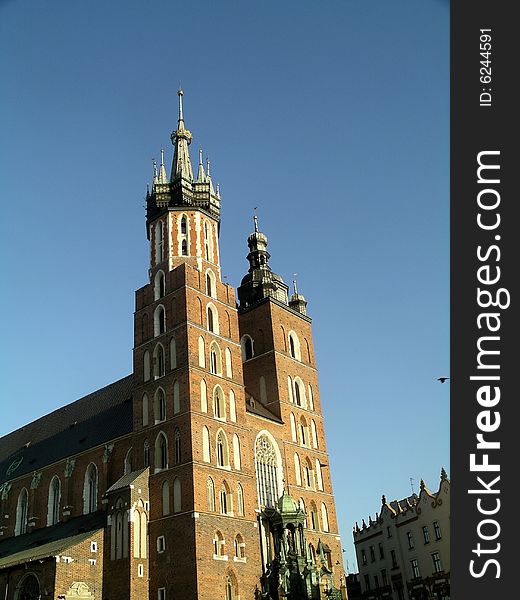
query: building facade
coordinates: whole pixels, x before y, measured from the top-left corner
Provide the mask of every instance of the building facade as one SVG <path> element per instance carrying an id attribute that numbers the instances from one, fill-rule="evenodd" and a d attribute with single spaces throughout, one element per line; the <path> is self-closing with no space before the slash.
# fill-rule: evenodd
<path id="1" fill-rule="evenodd" d="M 372 520 L 371 516 L 367 525 L 364 519 L 360 528 L 357 522 L 353 532 L 363 600 L 389 599 L 396 600 L 448 600 L 450 596 L 450 481 L 442 468 L 438 491 L 433 494 L 422 480 L 419 495 L 414 494 L 402 500 L 389 502 L 383 495 L 381 509 Z"/>
<path id="2" fill-rule="evenodd" d="M 222 281 L 219 248 L 220 194 L 200 151 L 198 170 L 195 176 L 188 148 L 193 136 L 186 127 L 183 111 L 183 91 L 179 91 L 178 125 L 171 137 L 174 149 L 171 173 L 169 177 L 163 160 L 154 167 L 153 184 L 147 195 L 146 229 L 150 247 L 147 284 L 135 292 L 133 373 L 0 439 L 0 596 L 7 599 L 66 598 L 182 600 L 309 599 L 346 597 L 341 547 L 329 467 L 310 320 L 305 298 L 295 290 L 290 297 L 288 286 L 270 269 L 266 235 L 260 231 L 255 215 L 254 230 L 247 240 L 249 269 L 237 290 Z"/>

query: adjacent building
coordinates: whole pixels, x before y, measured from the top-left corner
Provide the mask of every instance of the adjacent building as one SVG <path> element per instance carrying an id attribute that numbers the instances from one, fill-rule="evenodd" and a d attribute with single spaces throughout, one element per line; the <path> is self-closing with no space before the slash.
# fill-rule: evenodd
<path id="1" fill-rule="evenodd" d="M 363 518 L 361 527 L 356 523 L 353 533 L 363 600 L 389 599 L 396 600 L 424 600 L 428 599 L 447 600 L 450 596 L 450 481 L 442 468 L 439 487 L 436 492 L 431 492 L 422 479 L 419 495 L 413 494 L 403 499 L 390 502 L 383 495 L 381 508 L 373 520 L 370 516 L 367 524 Z"/>
<path id="2" fill-rule="evenodd" d="M 256 217 L 248 244 L 248 270 L 237 290 L 222 281 L 219 244 L 221 194 L 200 151 L 198 170 L 194 171 L 188 149 L 193 136 L 186 127 L 180 90 L 178 124 L 171 137 L 174 149 L 170 175 L 163 161 L 154 167 L 153 182 L 146 198 L 146 229 L 149 242 L 149 264 L 142 266 L 147 282 L 135 295 L 133 373 L 0 438 L 0 597 L 7 600 L 47 598 L 113 600 L 213 600 L 345 598 L 344 570 L 326 443 L 311 325 L 305 298 L 294 287 L 294 294 L 271 268 L 266 235 L 260 231 Z"/>

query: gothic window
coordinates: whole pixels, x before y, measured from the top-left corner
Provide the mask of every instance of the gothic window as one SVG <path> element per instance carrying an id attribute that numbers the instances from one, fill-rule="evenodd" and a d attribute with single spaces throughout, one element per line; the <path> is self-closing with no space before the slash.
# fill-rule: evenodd
<path id="1" fill-rule="evenodd" d="M 213 480 L 210 476 L 207 481 L 207 499 L 208 511 L 213 512 L 215 511 L 215 488 Z"/>
<path id="2" fill-rule="evenodd" d="M 133 516 L 134 528 L 134 544 L 133 553 L 135 558 L 147 558 L 147 517 L 144 508 L 143 500 L 139 500 Z"/>
<path id="3" fill-rule="evenodd" d="M 213 542 L 214 544 L 214 555 L 217 557 L 221 557 L 225 556 L 225 541 L 223 536 L 220 531 L 216 531 Z"/>
<path id="4" fill-rule="evenodd" d="M 234 390 L 230 390 L 229 395 L 229 405 L 230 419 L 232 422 L 236 422 L 236 406 L 235 395 L 233 391 Z"/>
<path id="5" fill-rule="evenodd" d="M 184 214 L 181 218 L 180 225 L 180 231 L 182 235 L 186 235 L 187 233 L 187 218 Z"/>
<path id="6" fill-rule="evenodd" d="M 233 573 L 229 573 L 231 574 L 226 575 L 226 596 L 225 600 L 239 600 L 238 587 L 236 579 Z"/>
<path id="7" fill-rule="evenodd" d="M 204 338 L 200 335 L 198 342 L 198 361 L 199 367 L 205 368 L 205 345 Z"/>
<path id="8" fill-rule="evenodd" d="M 229 515 L 233 515 L 232 508 L 232 495 L 229 486 L 226 481 L 224 481 L 220 493 L 220 510 L 221 514 Z"/>
<path id="9" fill-rule="evenodd" d="M 181 245 L 181 252 L 182 256 L 187 256 L 188 254 L 187 240 L 183 239 Z"/>
<path id="10" fill-rule="evenodd" d="M 322 531 L 327 532 L 329 531 L 328 512 L 325 503 L 322 503 L 321 506 L 322 527 Z"/>
<path id="11" fill-rule="evenodd" d="M 231 378 L 232 378 L 232 359 L 231 352 L 229 348 L 226 348 L 225 351 L 226 374 L 226 377 Z"/>
<path id="12" fill-rule="evenodd" d="M 133 457 L 132 448 L 129 448 L 125 457 L 124 464 L 124 474 L 130 474 L 133 470 Z"/>
<path id="13" fill-rule="evenodd" d="M 216 298 L 216 278 L 214 274 L 211 270 L 207 269 L 209 270 L 206 273 L 206 294 L 211 297 Z"/>
<path id="14" fill-rule="evenodd" d="M 317 530 L 317 523 L 318 525 L 317 516 L 317 509 L 315 504 L 313 500 L 310 505 L 309 518 L 310 516 L 309 523 L 310 529 L 315 530 Z"/>
<path id="15" fill-rule="evenodd" d="M 240 442 L 239 438 L 237 434 L 233 434 L 233 447 L 234 463 L 234 467 L 237 471 L 241 469 L 241 459 Z"/>
<path id="16" fill-rule="evenodd" d="M 165 516 L 169 514 L 170 510 L 170 497 L 169 485 L 168 481 L 164 481 L 162 485 L 162 515 Z"/>
<path id="17" fill-rule="evenodd" d="M 148 350 L 147 349 L 144 353 L 143 358 L 143 379 L 145 382 L 150 380 L 151 375 L 150 362 L 150 354 Z"/>
<path id="18" fill-rule="evenodd" d="M 165 295 L 165 279 L 164 272 L 161 270 L 156 273 L 154 280 L 154 300 L 157 300 L 161 298 Z"/>
<path id="19" fill-rule="evenodd" d="M 222 429 L 217 434 L 216 445 L 217 465 L 221 467 L 229 467 L 229 449 L 227 439 L 225 434 Z"/>
<path id="20" fill-rule="evenodd" d="M 243 489 L 240 483 L 238 483 L 237 486 L 237 515 L 240 516 L 244 516 L 244 494 Z"/>
<path id="21" fill-rule="evenodd" d="M 155 394 L 154 401 L 154 416 L 155 424 L 162 422 L 166 419 L 166 403 L 165 394 L 162 388 L 158 388 Z"/>
<path id="22" fill-rule="evenodd" d="M 307 458 L 305 462 L 305 483 L 306 487 L 313 490 L 315 489 L 314 472 L 312 465 L 309 458 Z"/>
<path id="23" fill-rule="evenodd" d="M 129 539 L 127 514 L 124 507 L 122 498 L 118 498 L 115 504 L 115 508 L 114 512 L 111 516 L 111 560 L 125 558 L 128 556 L 128 547 Z"/>
<path id="24" fill-rule="evenodd" d="M 293 382 L 290 376 L 288 376 L 288 393 L 289 401 L 290 403 L 294 403 L 293 390 Z"/>
<path id="25" fill-rule="evenodd" d="M 168 468 L 168 447 L 166 435 L 161 431 L 156 438 L 155 447 L 155 471 L 166 469 Z"/>
<path id="26" fill-rule="evenodd" d="M 154 357 L 153 355 L 154 363 L 154 378 L 157 379 L 165 375 L 165 356 L 164 349 L 162 344 L 157 344 L 154 350 Z"/>
<path id="27" fill-rule="evenodd" d="M 321 466 L 319 459 L 316 459 L 315 463 L 316 467 L 316 474 L 317 484 L 318 490 L 323 491 L 323 482 Z"/>
<path id="28" fill-rule="evenodd" d="M 210 436 L 208 428 L 204 425 L 202 430 L 203 454 L 203 461 L 208 463 L 211 461 L 210 452 Z"/>
<path id="29" fill-rule="evenodd" d="M 145 440 L 143 448 L 143 466 L 147 468 L 150 464 L 150 459 L 149 444 L 148 440 Z"/>
<path id="30" fill-rule="evenodd" d="M 274 508 L 280 495 L 279 485 L 280 462 L 279 455 L 275 448 L 275 443 L 273 439 L 264 432 L 257 437 L 255 444 L 255 465 L 259 505 Z"/>
<path id="31" fill-rule="evenodd" d="M 312 444 L 313 448 L 318 448 L 318 440 L 316 424 L 314 420 L 312 420 L 311 423 L 312 440 Z"/>
<path id="32" fill-rule="evenodd" d="M 309 410 L 313 411 L 315 410 L 314 403 L 312 388 L 310 384 L 308 386 Z"/>
<path id="33" fill-rule="evenodd" d="M 83 499 L 84 501 L 84 507 L 83 514 L 88 514 L 97 511 L 98 478 L 98 473 L 96 465 L 94 463 L 90 463 L 85 474 Z"/>
<path id="34" fill-rule="evenodd" d="M 173 388 L 173 410 L 174 414 L 176 414 L 180 412 L 180 388 L 178 380 L 177 379 L 174 383 Z"/>
<path id="35" fill-rule="evenodd" d="M 205 248 L 205 256 L 206 260 L 210 261 L 209 242 L 209 238 L 208 225 L 206 221 L 204 224 L 204 228 Z"/>
<path id="36" fill-rule="evenodd" d="M 239 533 L 235 538 L 235 558 L 240 561 L 244 561 L 246 557 L 245 552 L 245 543 L 243 538 Z"/>
<path id="37" fill-rule="evenodd" d="M 291 438 L 293 442 L 297 442 L 296 424 L 295 417 L 293 413 L 290 413 L 290 420 L 291 434 Z"/>
<path id="38" fill-rule="evenodd" d="M 166 316 L 164 306 L 160 305 L 155 308 L 154 314 L 154 336 L 156 337 L 162 334 L 166 331 Z"/>
<path id="39" fill-rule="evenodd" d="M 159 221 L 155 227 L 155 264 L 159 263 L 163 260 L 164 254 L 164 238 L 163 223 Z"/>
<path id="40" fill-rule="evenodd" d="M 177 367 L 176 343 L 175 338 L 171 338 L 170 343 L 170 369 L 176 369 Z"/>
<path id="41" fill-rule="evenodd" d="M 16 588 L 15 597 L 20 600 L 37 600 L 41 598 L 41 594 L 40 585 L 36 575 L 30 573 L 23 578 Z"/>
<path id="42" fill-rule="evenodd" d="M 222 361 L 220 348 L 216 342 L 212 342 L 210 349 L 210 372 L 217 375 L 222 376 Z"/>
<path id="43" fill-rule="evenodd" d="M 173 513 L 177 513 L 181 511 L 182 497 L 181 483 L 180 478 L 176 477 L 173 483 Z"/>
<path id="44" fill-rule="evenodd" d="M 300 420 L 300 437 L 301 445 L 304 446 L 308 446 L 309 444 L 308 433 L 308 428 L 307 423 L 305 417 L 302 416 Z"/>
<path id="45" fill-rule="evenodd" d="M 149 421 L 148 410 L 149 412 L 148 400 L 148 396 L 146 393 L 143 395 L 142 402 L 142 422 L 143 426 L 148 426 Z"/>
<path id="46" fill-rule="evenodd" d="M 47 526 L 53 525 L 59 522 L 60 518 L 60 507 L 61 485 L 60 480 L 57 476 L 53 476 L 49 487 L 48 504 Z"/>
<path id="47" fill-rule="evenodd" d="M 208 409 L 207 396 L 207 387 L 206 383 L 204 379 L 202 379 L 200 385 L 201 407 L 201 411 L 207 413 Z"/>
<path id="48" fill-rule="evenodd" d="M 296 405 L 300 407 L 302 406 L 301 393 L 300 385 L 298 381 L 295 380 L 294 384 L 295 400 Z"/>
<path id="49" fill-rule="evenodd" d="M 223 392 L 219 385 L 214 388 L 213 399 L 213 416 L 218 419 L 225 420 L 226 416 L 225 397 Z"/>
<path id="50" fill-rule="evenodd" d="M 26 533 L 27 529 L 28 505 L 28 492 L 24 487 L 20 492 L 18 498 L 16 516 L 15 535 L 20 535 Z"/>
<path id="51" fill-rule="evenodd" d="M 252 338 L 248 335 L 244 335 L 241 340 L 242 358 L 243 361 L 249 360 L 254 357 L 253 348 L 253 342 Z"/>
<path id="52" fill-rule="evenodd" d="M 296 484 L 299 486 L 303 485 L 302 484 L 301 475 L 301 465 L 299 456 L 296 452 L 294 455 L 295 473 Z"/>
<path id="53" fill-rule="evenodd" d="M 180 464 L 181 462 L 181 435 L 180 431 L 177 427 L 175 430 L 174 436 L 175 452 L 175 464 Z"/>

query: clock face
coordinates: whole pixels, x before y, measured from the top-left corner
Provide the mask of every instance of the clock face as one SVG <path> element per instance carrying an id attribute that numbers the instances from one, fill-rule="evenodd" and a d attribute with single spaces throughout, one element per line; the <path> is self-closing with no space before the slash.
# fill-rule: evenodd
<path id="1" fill-rule="evenodd" d="M 7 470 L 6 474 L 9 475 L 11 474 L 19 467 L 23 460 L 23 456 L 19 458 L 15 459 L 10 465 Z"/>

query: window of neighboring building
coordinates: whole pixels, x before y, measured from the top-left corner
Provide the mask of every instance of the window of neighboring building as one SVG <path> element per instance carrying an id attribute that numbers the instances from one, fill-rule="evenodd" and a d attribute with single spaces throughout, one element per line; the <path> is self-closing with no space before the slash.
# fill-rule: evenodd
<path id="1" fill-rule="evenodd" d="M 165 543 L 165 537 L 161 535 L 157 537 L 157 551 L 158 553 L 162 553 L 164 552 L 166 548 Z"/>
<path id="2" fill-rule="evenodd" d="M 374 575 L 374 580 L 375 588 L 378 589 L 379 587 L 379 583 L 378 576 L 376 575 Z"/>
<path id="3" fill-rule="evenodd" d="M 381 570 L 381 574 L 382 582 L 383 586 L 386 586 L 388 583 L 386 568 Z"/>
<path id="4" fill-rule="evenodd" d="M 390 526 L 387 526 L 387 537 L 390 538 L 392 537 L 392 533 L 391 528 Z"/>
<path id="5" fill-rule="evenodd" d="M 408 545 L 409 549 L 413 549 L 414 547 L 414 541 L 412 531 L 411 533 L 410 531 L 406 533 L 407 537 Z"/>
<path id="6" fill-rule="evenodd" d="M 392 568 L 397 568 L 397 562 L 395 550 L 391 550 L 391 556 L 392 564 Z"/>
<path id="7" fill-rule="evenodd" d="M 376 558 L 375 555 L 375 550 L 374 546 L 370 546 L 370 552 L 371 562 L 375 562 Z"/>
<path id="8" fill-rule="evenodd" d="M 419 578 L 420 576 L 419 564 L 417 559 L 414 559 L 410 561 L 412 574 L 412 578 Z"/>
<path id="9" fill-rule="evenodd" d="M 364 575 L 365 583 L 366 590 L 370 590 L 370 580 L 369 575 Z"/>
<path id="10" fill-rule="evenodd" d="M 434 570 L 435 573 L 438 573 L 442 571 L 442 566 L 439 553 L 437 552 L 436 552 L 432 554 L 432 558 Z"/>
<path id="11" fill-rule="evenodd" d="M 363 565 L 367 565 L 367 557 L 365 549 L 362 549 L 361 552 L 362 559 L 362 563 Z"/>
<path id="12" fill-rule="evenodd" d="M 378 545 L 379 549 L 379 553 L 380 559 L 384 559 L 384 549 L 382 543 L 379 543 Z"/>
<path id="13" fill-rule="evenodd" d="M 426 544 L 430 543 L 430 537 L 429 530 L 427 526 L 423 526 L 422 529 L 424 541 L 425 545 Z"/>
<path id="14" fill-rule="evenodd" d="M 440 540 L 442 537 L 441 532 L 440 525 L 438 521 L 434 521 L 433 524 L 435 534 L 435 538 L 436 540 Z"/>

